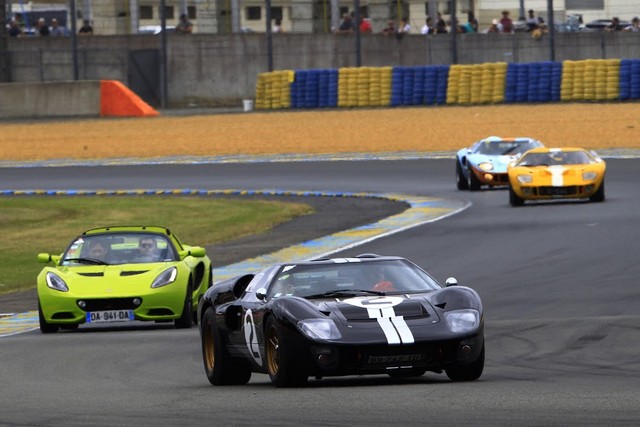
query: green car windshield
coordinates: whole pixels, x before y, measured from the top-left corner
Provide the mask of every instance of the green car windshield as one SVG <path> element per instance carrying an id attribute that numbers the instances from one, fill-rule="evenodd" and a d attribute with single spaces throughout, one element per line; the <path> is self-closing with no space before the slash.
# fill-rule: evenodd
<path id="1" fill-rule="evenodd" d="M 178 261 L 177 253 L 171 242 L 164 235 L 145 233 L 110 233 L 106 234 L 87 235 L 76 238 L 70 245 L 62 257 L 61 265 L 99 265 L 130 264 Z"/>

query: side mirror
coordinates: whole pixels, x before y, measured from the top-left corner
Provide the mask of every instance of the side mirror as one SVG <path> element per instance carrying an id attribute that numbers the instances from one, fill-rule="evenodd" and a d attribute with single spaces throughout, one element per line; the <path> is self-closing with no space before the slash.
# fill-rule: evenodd
<path id="1" fill-rule="evenodd" d="M 259 300 L 263 301 L 267 300 L 266 299 L 267 292 L 265 288 L 259 288 L 256 292 L 256 296 Z"/>
<path id="2" fill-rule="evenodd" d="M 183 259 L 188 256 L 198 257 L 204 257 L 206 254 L 206 249 L 202 247 L 196 246 L 185 246 L 185 250 L 179 252 L 179 256 L 182 260 Z"/>
<path id="3" fill-rule="evenodd" d="M 41 263 L 48 263 L 52 261 L 52 258 L 50 254 L 46 253 L 38 253 L 37 256 L 37 261 Z"/>
<path id="4" fill-rule="evenodd" d="M 458 285 L 458 282 L 456 278 L 454 277 L 450 277 L 445 280 L 446 287 L 452 286 L 454 286 Z"/>

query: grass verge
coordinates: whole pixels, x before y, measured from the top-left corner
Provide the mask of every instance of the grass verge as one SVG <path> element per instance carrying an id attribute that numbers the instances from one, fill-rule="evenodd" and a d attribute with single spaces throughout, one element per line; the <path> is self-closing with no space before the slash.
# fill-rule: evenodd
<path id="1" fill-rule="evenodd" d="M 304 204 L 257 200 L 240 200 L 219 198 L 176 196 L 16 196 L 0 198 L 0 234 L 4 240 L 0 250 L 0 294 L 33 288 L 36 284 L 36 278 L 43 265 L 36 261 L 36 253 L 43 252 L 55 254 L 62 253 L 74 237 L 90 228 L 118 225 L 156 225 L 168 227 L 186 244 L 206 246 L 254 234 L 262 233 L 295 217 L 312 213 L 314 209 Z"/>

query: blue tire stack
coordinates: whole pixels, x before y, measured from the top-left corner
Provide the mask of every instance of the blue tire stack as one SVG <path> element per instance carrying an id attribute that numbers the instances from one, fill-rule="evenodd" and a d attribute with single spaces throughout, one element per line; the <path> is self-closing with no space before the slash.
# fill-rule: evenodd
<path id="1" fill-rule="evenodd" d="M 439 105 L 445 105 L 447 98 L 448 77 L 449 71 L 449 66 L 437 66 L 437 71 L 436 96 L 435 103 Z"/>
<path id="2" fill-rule="evenodd" d="M 394 67 L 392 70 L 391 96 L 391 106 L 401 106 L 403 100 L 402 96 L 402 92 L 404 88 L 404 73 L 402 67 Z"/>

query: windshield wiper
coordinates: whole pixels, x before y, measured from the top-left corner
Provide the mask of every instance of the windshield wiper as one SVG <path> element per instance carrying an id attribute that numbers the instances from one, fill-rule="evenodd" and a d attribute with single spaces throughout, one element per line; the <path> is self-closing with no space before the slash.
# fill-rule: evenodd
<path id="1" fill-rule="evenodd" d="M 333 290 L 318 294 L 308 295 L 310 296 L 304 296 L 304 298 L 318 298 L 340 296 L 354 296 L 361 293 L 371 294 L 381 296 L 385 296 L 386 294 L 385 292 L 369 290 L 361 289 L 346 289 L 342 290 Z"/>
<path id="2" fill-rule="evenodd" d="M 78 262 L 77 263 L 93 265 L 110 265 L 110 264 L 104 261 L 98 259 L 90 258 L 67 258 L 62 261 Z"/>

